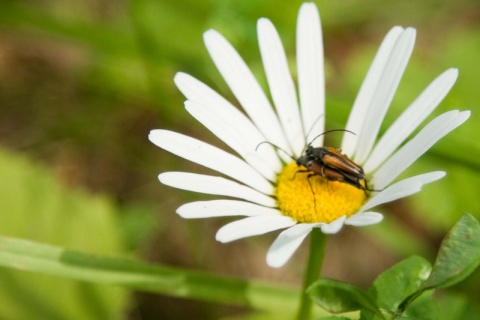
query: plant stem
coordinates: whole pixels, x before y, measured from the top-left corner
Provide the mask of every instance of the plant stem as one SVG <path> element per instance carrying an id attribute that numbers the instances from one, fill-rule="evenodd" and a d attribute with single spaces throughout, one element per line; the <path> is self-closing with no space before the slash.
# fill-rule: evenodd
<path id="1" fill-rule="evenodd" d="M 308 296 L 306 292 L 307 288 L 316 280 L 319 278 L 324 258 L 326 240 L 326 236 L 323 234 L 319 228 L 313 228 L 313 229 L 310 235 L 310 243 L 309 254 L 306 271 L 305 270 L 303 285 L 302 289 L 300 305 L 297 316 L 297 320 L 303 320 L 310 319 L 311 313 L 311 300 Z"/>

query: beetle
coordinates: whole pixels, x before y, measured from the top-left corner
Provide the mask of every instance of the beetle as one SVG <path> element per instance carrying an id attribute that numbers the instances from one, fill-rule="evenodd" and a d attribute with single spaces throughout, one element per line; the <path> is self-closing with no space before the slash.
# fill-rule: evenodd
<path id="1" fill-rule="evenodd" d="M 348 184 L 365 191 L 377 191 L 368 188 L 366 178 L 362 167 L 351 160 L 345 155 L 338 150 L 332 147 L 313 147 L 312 144 L 316 139 L 323 135 L 331 132 L 340 131 L 348 132 L 354 134 L 353 132 L 345 129 L 333 129 L 324 132 L 315 137 L 307 146 L 301 157 L 295 158 L 282 149 L 266 141 L 260 143 L 256 149 L 263 143 L 269 144 L 282 151 L 295 161 L 298 166 L 303 166 L 307 170 L 299 170 L 294 174 L 293 180 L 297 172 L 306 172 L 310 173 L 307 178 L 313 193 L 313 189 L 310 183 L 310 177 L 319 175 L 330 181 L 338 181 Z"/>
<path id="2" fill-rule="evenodd" d="M 308 179 L 312 176 L 319 175 L 331 181 L 337 181 L 345 183 L 366 191 L 370 191 L 366 185 L 365 175 L 362 167 L 355 163 L 339 151 L 331 147 L 312 147 L 309 143 L 303 155 L 296 159 L 297 166 L 304 166 L 307 170 L 300 170 L 297 172 L 310 172 Z"/>

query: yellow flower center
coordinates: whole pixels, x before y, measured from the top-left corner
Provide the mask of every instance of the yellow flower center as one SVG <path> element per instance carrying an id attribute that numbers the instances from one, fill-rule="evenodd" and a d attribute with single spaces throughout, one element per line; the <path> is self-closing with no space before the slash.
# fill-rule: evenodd
<path id="1" fill-rule="evenodd" d="M 284 168 L 278 177 L 278 182 L 276 190 L 277 203 L 280 210 L 284 215 L 289 216 L 301 223 L 311 223 L 320 222 L 329 223 L 339 218 L 344 215 L 348 217 L 356 213 L 365 202 L 367 197 L 365 191 L 349 184 L 342 182 L 328 180 L 320 175 L 316 175 L 308 177 L 312 172 L 298 172 L 303 169 L 297 165 L 294 161 Z"/>

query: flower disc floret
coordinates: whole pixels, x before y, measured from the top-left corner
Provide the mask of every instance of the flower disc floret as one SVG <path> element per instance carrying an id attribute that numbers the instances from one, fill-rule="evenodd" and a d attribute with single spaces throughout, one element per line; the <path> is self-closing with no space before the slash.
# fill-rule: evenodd
<path id="1" fill-rule="evenodd" d="M 329 223 L 339 218 L 344 215 L 348 217 L 356 213 L 366 201 L 367 195 L 365 191 L 346 183 L 337 181 L 331 181 L 317 174 L 312 176 L 312 172 L 302 172 L 296 163 L 292 162 L 284 168 L 278 177 L 278 182 L 276 190 L 277 203 L 279 208 L 283 215 L 289 216 L 301 223 L 316 223 L 318 222 Z"/>

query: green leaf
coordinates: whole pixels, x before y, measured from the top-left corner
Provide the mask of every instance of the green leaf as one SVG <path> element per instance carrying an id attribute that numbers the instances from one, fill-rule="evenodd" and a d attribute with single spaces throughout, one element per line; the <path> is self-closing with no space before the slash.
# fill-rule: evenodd
<path id="1" fill-rule="evenodd" d="M 404 300 L 399 307 L 400 311 L 406 310 L 409 304 L 421 295 L 424 291 L 432 289 L 451 286 L 466 278 L 480 263 L 480 223 L 469 213 L 463 215 L 446 236 L 442 243 L 431 273 L 428 279 L 423 283 L 419 289 Z"/>
<path id="2" fill-rule="evenodd" d="M 467 213 L 462 216 L 462 217 L 445 237 L 442 243 L 431 273 L 428 279 L 423 283 L 421 288 L 424 290 L 441 287 L 447 287 L 457 283 L 466 278 L 471 272 L 477 268 L 480 263 L 480 223 L 472 215 Z"/>
<path id="3" fill-rule="evenodd" d="M 340 313 L 365 309 L 377 314 L 382 315 L 374 301 L 361 289 L 352 285 L 337 280 L 329 279 L 321 279 L 310 286 L 307 291 L 308 294 L 312 300 L 326 310 L 332 313 Z"/>
<path id="4" fill-rule="evenodd" d="M 390 311 L 395 310 L 402 301 L 408 296 L 415 292 L 428 277 L 432 268 L 429 262 L 422 258 L 417 256 L 412 256 L 396 264 L 381 274 L 374 282 L 368 293 L 372 299 L 376 302 L 379 307 Z"/>
<path id="5" fill-rule="evenodd" d="M 122 286 L 127 288 L 192 299 L 245 306 L 261 310 L 286 311 L 296 310 L 298 302 L 299 290 L 291 287 L 232 278 L 197 271 L 154 265 L 145 263 L 88 254 L 24 240 L 0 236 L 0 265 L 19 270 L 35 272 L 85 281 Z"/>
<path id="6" fill-rule="evenodd" d="M 116 221 L 114 208 L 109 200 L 103 197 L 89 195 L 84 192 L 69 190 L 61 186 L 52 173 L 21 156 L 12 154 L 0 149 L 0 227 L 0 234 L 31 239 L 52 244 L 60 244 L 73 248 L 96 253 L 123 254 L 123 245 Z M 14 270 L 1 270 L 0 275 L 0 300 L 2 304 L 0 311 L 0 319 L 107 319 L 118 318 L 125 311 L 127 294 L 125 290 L 108 286 L 101 286 L 54 278 L 45 275 L 31 274 Z M 22 269 L 23 265 L 19 262 L 15 269 Z M 10 264 L 16 264 L 15 260 L 10 260 Z M 61 296 L 63 303 L 58 303 Z"/>

